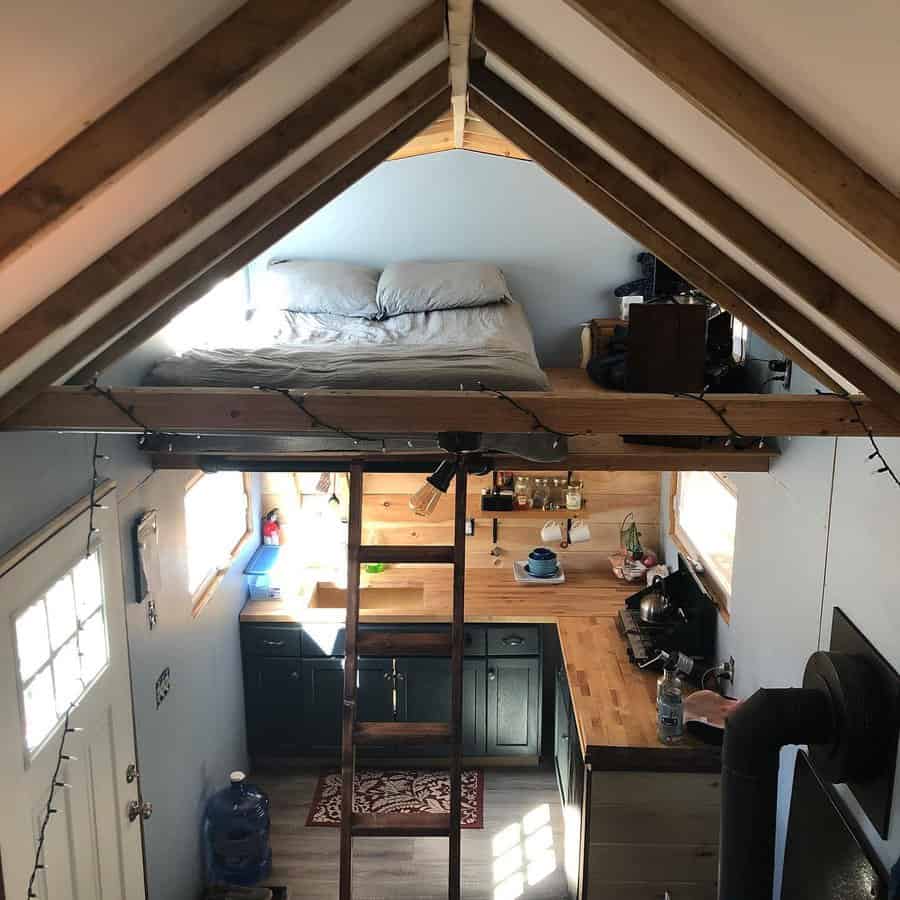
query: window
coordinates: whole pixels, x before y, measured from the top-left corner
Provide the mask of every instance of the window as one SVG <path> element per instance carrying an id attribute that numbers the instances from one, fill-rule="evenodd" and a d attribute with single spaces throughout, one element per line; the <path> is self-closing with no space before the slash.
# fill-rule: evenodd
<path id="1" fill-rule="evenodd" d="M 190 483 L 185 494 L 185 519 L 187 542 L 188 588 L 193 598 L 195 615 L 205 605 L 244 542 L 252 532 L 247 480 L 239 471 L 200 475 Z"/>
<path id="2" fill-rule="evenodd" d="M 70 706 L 78 702 L 107 667 L 109 656 L 99 550 L 76 565 L 15 618 L 15 637 L 27 747 L 30 752 L 36 751 L 64 717 Z"/>
<path id="3" fill-rule="evenodd" d="M 734 486 L 727 476 L 710 472 L 682 472 L 676 474 L 672 513 L 672 533 L 676 543 L 683 552 L 703 565 L 712 583 L 708 585 L 722 606 L 727 609 L 731 594 L 736 522 L 737 498 Z"/>

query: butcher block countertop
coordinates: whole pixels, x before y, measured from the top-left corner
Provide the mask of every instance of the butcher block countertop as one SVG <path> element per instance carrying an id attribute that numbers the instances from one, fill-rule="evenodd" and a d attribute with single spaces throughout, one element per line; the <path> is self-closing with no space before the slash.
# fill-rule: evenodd
<path id="1" fill-rule="evenodd" d="M 584 760 L 597 770 L 719 771 L 720 752 L 689 737 L 677 745 L 662 745 L 656 737 L 656 673 L 639 671 L 627 658 L 625 643 L 617 631 L 615 616 L 625 599 L 640 587 L 619 581 L 609 572 L 570 572 L 562 585 L 516 585 L 509 567 L 468 572 L 465 599 L 465 620 L 470 623 L 534 623 L 557 624 Z M 361 621 L 371 623 L 449 622 L 451 615 L 451 584 L 449 567 L 393 566 L 378 575 L 362 574 Z M 248 601 L 240 615 L 241 622 L 319 624 L 344 622 L 346 595 L 344 589 L 328 581 L 310 585 L 294 600 Z"/>

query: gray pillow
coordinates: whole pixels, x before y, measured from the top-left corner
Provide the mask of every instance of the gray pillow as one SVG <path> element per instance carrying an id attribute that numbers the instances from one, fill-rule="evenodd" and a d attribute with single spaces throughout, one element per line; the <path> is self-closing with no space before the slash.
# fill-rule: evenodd
<path id="1" fill-rule="evenodd" d="M 376 293 L 379 271 L 370 267 L 342 262 L 289 260 L 274 260 L 269 263 L 265 305 L 274 305 L 287 311 L 309 313 L 327 313 L 351 317 L 376 319 L 379 312 L 376 300 Z"/>
<path id="2" fill-rule="evenodd" d="M 478 262 L 404 262 L 387 265 L 379 280 L 377 294 L 379 313 L 383 318 L 400 314 L 486 305 L 504 300 L 510 295 L 503 274 L 497 266 Z"/>

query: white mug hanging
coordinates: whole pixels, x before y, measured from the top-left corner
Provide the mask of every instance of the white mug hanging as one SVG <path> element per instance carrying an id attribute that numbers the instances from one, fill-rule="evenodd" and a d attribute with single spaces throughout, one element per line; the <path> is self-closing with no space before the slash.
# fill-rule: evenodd
<path id="1" fill-rule="evenodd" d="M 576 519 L 573 522 L 569 531 L 569 541 L 573 543 L 585 542 L 591 539 L 591 534 L 590 529 L 586 521 L 582 519 Z"/>
<path id="2" fill-rule="evenodd" d="M 549 520 L 543 526 L 541 530 L 541 540 L 547 543 L 560 542 L 563 540 L 563 526 L 559 521 Z"/>

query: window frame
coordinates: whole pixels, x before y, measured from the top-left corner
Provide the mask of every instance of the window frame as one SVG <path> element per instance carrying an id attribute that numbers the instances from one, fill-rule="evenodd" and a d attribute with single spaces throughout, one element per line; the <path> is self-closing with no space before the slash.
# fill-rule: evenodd
<path id="1" fill-rule="evenodd" d="M 99 617 L 102 624 L 105 647 L 105 661 L 87 682 L 81 679 L 82 688 L 70 704 L 70 708 L 77 707 L 109 669 L 111 660 L 106 586 L 103 580 L 103 545 L 98 542 L 91 551 L 90 556 L 78 559 L 50 580 L 43 589 L 15 611 L 10 619 L 16 677 L 17 698 L 23 735 L 25 736 L 25 757 L 28 765 L 41 754 L 65 719 L 65 713 L 60 714 L 57 709 L 55 723 L 32 748 L 27 745 L 28 722 L 25 692 L 43 672 L 49 671 L 53 688 L 54 703 L 58 699 L 56 677 L 53 667 L 55 661 L 66 647 L 74 640 L 80 656 L 81 636 L 86 624 Z M 77 599 L 74 595 L 76 629 L 55 649 L 48 643 L 49 655 L 28 678 L 23 678 L 21 668 L 22 663 L 17 628 L 18 622 L 34 607 L 41 603 L 45 616 L 47 616 L 46 602 L 48 593 L 59 583 L 67 578 L 73 579 L 73 592 L 75 588 L 74 571 L 85 559 L 95 557 L 100 580 L 100 603 L 82 620 L 77 614 Z"/>
<path id="2" fill-rule="evenodd" d="M 732 596 L 732 590 L 722 583 L 715 574 L 712 568 L 684 531 L 679 527 L 678 504 L 678 496 L 682 472 L 673 472 L 670 485 L 669 506 L 669 521 L 668 534 L 680 553 L 691 562 L 700 562 L 704 571 L 696 574 L 719 610 L 720 615 L 726 622 L 730 622 L 730 611 Z M 706 474 L 714 476 L 738 501 L 737 487 L 725 473 L 707 470 Z"/>
<path id="3" fill-rule="evenodd" d="M 210 601 L 237 557 L 251 539 L 254 533 L 251 497 L 251 475 L 245 472 L 241 474 L 245 503 L 245 530 L 229 553 L 224 564 L 209 571 L 200 584 L 190 595 L 192 618 L 197 618 Z M 185 499 L 193 487 L 207 475 L 214 474 L 201 471 L 197 471 L 188 481 L 184 490 Z M 188 553 L 187 521 L 185 516 L 185 553 Z"/>

